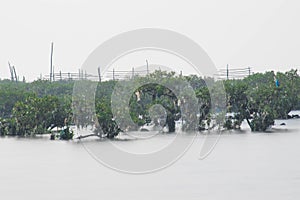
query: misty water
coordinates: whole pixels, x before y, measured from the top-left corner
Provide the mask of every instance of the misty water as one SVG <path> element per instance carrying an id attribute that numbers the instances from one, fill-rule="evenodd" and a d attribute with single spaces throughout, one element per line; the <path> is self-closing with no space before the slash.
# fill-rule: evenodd
<path id="1" fill-rule="evenodd" d="M 133 175 L 117 172 L 101 165 L 87 153 L 82 144 L 77 141 L 50 141 L 48 137 L 37 137 L 33 139 L 5 137 L 0 139 L 0 197 L 5 200 L 14 199 L 41 199 L 46 200 L 61 199 L 65 200 L 70 199 L 103 199 L 107 200 L 112 199 L 165 199 L 179 200 L 186 199 L 204 200 L 215 199 L 270 199 L 275 200 L 300 199 L 300 119 L 285 120 L 286 126 L 281 126 L 272 133 L 251 133 L 247 128 L 242 132 L 228 132 L 223 134 L 211 154 L 203 160 L 199 160 L 200 147 L 204 136 L 198 136 L 188 152 L 177 162 L 171 166 L 155 173 L 140 175 Z M 148 140 L 120 141 L 120 146 L 126 146 L 130 149 L 141 149 Z M 158 135 L 154 138 L 157 143 L 163 142 L 173 135 Z M 283 121 L 276 121 L 277 125 Z M 207 137 L 216 137 L 214 134 Z M 103 140 L 100 144 L 106 144 Z"/>

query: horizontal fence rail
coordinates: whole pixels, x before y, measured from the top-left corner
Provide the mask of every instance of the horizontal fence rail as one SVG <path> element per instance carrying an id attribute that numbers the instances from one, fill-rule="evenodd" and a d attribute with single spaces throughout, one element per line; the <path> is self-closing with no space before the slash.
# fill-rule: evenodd
<path id="1" fill-rule="evenodd" d="M 73 72 L 62 72 L 52 73 L 51 76 L 50 75 L 46 75 L 42 78 L 48 80 L 50 80 L 50 76 L 51 77 L 52 81 L 71 80 L 90 80 L 94 81 L 111 80 L 117 80 L 128 79 L 132 78 L 136 76 L 145 76 L 150 73 L 149 70 L 135 70 L 133 67 L 132 70 L 115 70 L 115 69 L 107 71 L 105 74 L 101 74 L 99 67 L 98 69 L 98 74 L 89 74 L 80 70 L 77 73 Z M 213 75 L 215 79 L 219 80 L 230 79 L 239 79 L 244 78 L 252 74 L 254 72 L 252 72 L 250 67 L 244 68 L 234 68 L 230 69 L 228 66 L 226 69 L 219 69 L 216 74 Z M 153 72 L 153 70 L 150 71 Z"/>

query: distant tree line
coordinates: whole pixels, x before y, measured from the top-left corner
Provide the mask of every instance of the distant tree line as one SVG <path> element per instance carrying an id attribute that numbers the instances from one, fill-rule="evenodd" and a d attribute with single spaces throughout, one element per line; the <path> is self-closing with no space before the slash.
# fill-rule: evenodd
<path id="1" fill-rule="evenodd" d="M 240 129 L 242 121 L 246 120 L 252 131 L 266 131 L 269 126 L 274 124 L 274 120 L 278 118 L 286 119 L 291 110 L 300 109 L 300 77 L 295 69 L 284 73 L 280 72 L 274 73 L 273 71 L 253 74 L 243 79 L 229 80 L 217 80 L 207 77 L 199 77 L 195 75 L 186 76 L 176 75 L 172 72 L 157 71 L 144 77 L 136 77 L 130 80 L 98 82 L 94 102 L 82 102 L 73 96 L 74 81 L 61 81 L 51 82 L 44 80 L 39 80 L 29 83 L 0 80 L 0 135 L 8 135 L 25 136 L 48 133 L 52 127 L 61 127 L 66 125 L 75 124 L 79 127 L 90 125 L 95 125 L 95 133 L 103 137 L 113 138 L 123 130 L 134 130 L 152 120 L 149 111 L 152 106 L 158 104 L 164 106 L 166 113 L 165 123 L 168 127 L 170 132 L 175 132 L 175 121 L 181 119 L 187 122 L 183 126 L 183 131 L 201 131 L 217 127 L 224 129 Z M 130 84 L 142 85 L 129 94 L 124 94 L 124 98 L 120 98 L 116 101 L 112 102 L 113 91 L 116 86 L 121 87 L 120 94 L 131 86 Z M 221 114 L 218 109 L 214 110 L 211 99 L 222 95 L 226 98 L 224 104 L 226 112 Z M 72 107 L 81 104 L 79 113 L 72 113 Z M 117 115 L 113 117 L 112 103 L 125 106 L 115 106 Z M 156 80 L 164 84 L 147 83 L 148 79 Z M 234 113 L 233 117 L 225 117 L 226 113 Z M 127 121 L 125 113 L 129 113 L 131 121 Z M 83 90 L 91 82 L 87 81 L 82 87 Z M 224 95 L 220 89 L 220 83 L 224 88 Z M 218 120 L 218 115 L 223 115 L 222 121 Z M 89 118 L 81 114 L 90 113 Z M 92 111 L 95 107 L 96 111 L 93 116 Z M 216 108 L 222 107 L 221 102 Z M 211 96 L 212 89 L 215 96 Z M 182 112 L 186 110 L 196 112 Z M 177 95 L 174 90 L 180 91 Z M 123 102 L 128 98 L 129 102 Z M 81 101 L 86 98 L 80 97 Z"/>

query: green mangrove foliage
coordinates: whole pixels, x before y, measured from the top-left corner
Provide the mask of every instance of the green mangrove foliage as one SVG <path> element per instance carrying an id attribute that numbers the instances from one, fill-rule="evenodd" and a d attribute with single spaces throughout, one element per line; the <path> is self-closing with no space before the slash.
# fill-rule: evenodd
<path id="1" fill-rule="evenodd" d="M 227 95 L 227 104 L 229 112 L 233 112 L 237 115 L 233 121 L 228 119 L 226 123 L 226 128 L 239 128 L 242 121 L 246 119 L 252 131 L 266 131 L 269 126 L 274 124 L 274 119 L 279 118 L 285 119 L 288 118 L 288 113 L 294 109 L 299 109 L 300 103 L 300 84 L 300 79 L 297 70 L 291 70 L 285 73 L 278 72 L 276 75 L 273 71 L 264 73 L 265 74 L 260 73 L 254 74 L 242 80 L 228 80 L 224 82 Z M 275 80 L 279 81 L 280 85 L 275 85 Z"/>
<path id="2" fill-rule="evenodd" d="M 5 80 L 0 82 L 1 105 L 0 120 L 0 135 L 13 135 L 24 136 L 48 133 L 51 128 L 56 126 L 61 127 L 72 122 L 71 96 L 73 85 L 72 81 L 68 83 L 64 82 L 59 83 L 57 82 L 52 84 L 48 81 L 41 81 L 41 80 L 30 83 L 16 83 Z"/>
<path id="3" fill-rule="evenodd" d="M 79 127 L 85 127 L 89 125 L 94 125 L 94 131 L 102 137 L 114 138 L 122 131 L 136 130 L 141 126 L 152 121 L 157 125 L 168 126 L 170 132 L 175 132 L 175 121 L 180 119 L 184 122 L 182 127 L 184 131 L 205 130 L 218 126 L 227 129 L 240 129 L 242 123 L 245 119 L 252 131 L 266 131 L 274 122 L 278 118 L 288 118 L 288 113 L 294 109 L 300 109 L 300 78 L 296 69 L 284 73 L 280 72 L 273 72 L 257 73 L 242 79 L 222 81 L 207 77 L 202 78 L 194 75 L 186 76 L 177 76 L 172 72 L 157 71 L 144 77 L 138 77 L 128 80 L 98 82 L 86 81 L 79 82 L 69 81 L 61 81 L 53 82 L 38 80 L 31 83 L 20 82 L 18 83 L 7 80 L 0 80 L 0 135 L 16 135 L 23 136 L 47 133 L 49 129 L 56 126 L 61 127 L 73 123 Z M 228 115 L 222 122 L 222 109 L 225 105 Z M 79 84 L 78 91 L 73 90 L 75 84 Z M 91 91 L 96 91 L 96 95 L 91 95 Z M 156 116 L 150 114 L 154 109 Z M 225 101 L 221 102 L 224 96 Z"/>

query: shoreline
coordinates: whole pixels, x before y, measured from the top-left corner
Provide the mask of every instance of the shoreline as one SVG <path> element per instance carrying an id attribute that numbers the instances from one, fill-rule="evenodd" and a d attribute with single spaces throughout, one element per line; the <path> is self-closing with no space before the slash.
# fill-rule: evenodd
<path id="1" fill-rule="evenodd" d="M 155 134 L 160 136 L 169 135 L 178 135 L 187 136 L 196 134 L 197 135 L 201 135 L 205 136 L 212 135 L 222 135 L 245 134 L 264 134 L 283 133 L 287 133 L 296 132 L 300 131 L 300 127 L 296 125 L 300 123 L 300 118 L 293 118 L 291 119 L 275 119 L 275 123 L 269 131 L 261 132 L 251 132 L 250 128 L 247 124 L 247 122 L 242 123 L 241 129 L 225 130 L 220 130 L 220 134 L 215 132 L 217 130 L 201 131 L 188 133 L 188 132 L 161 133 Z M 71 141 L 85 141 L 90 140 L 97 141 L 95 140 L 108 141 L 129 141 L 140 140 L 137 138 L 135 138 L 129 134 L 123 133 L 113 139 L 95 137 L 91 136 L 88 140 L 87 138 L 83 139 L 79 139 L 78 137 L 83 135 L 78 134 L 76 130 L 74 133 L 74 137 Z M 19 139 L 43 139 L 50 140 L 51 133 L 47 133 L 43 134 L 38 134 L 30 136 L 10 135 L 0 135 L 0 139 L 12 139 L 10 138 Z M 140 134 L 145 136 L 148 133 L 146 132 L 132 131 Z M 283 123 L 286 125 L 279 125 Z M 148 139 L 147 137 L 143 139 Z"/>

